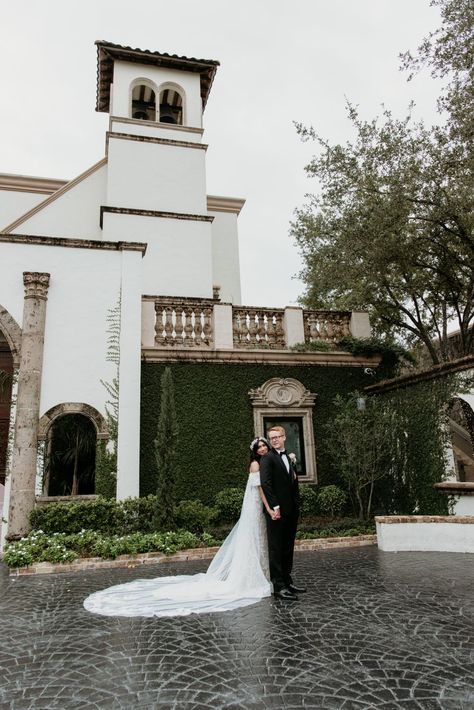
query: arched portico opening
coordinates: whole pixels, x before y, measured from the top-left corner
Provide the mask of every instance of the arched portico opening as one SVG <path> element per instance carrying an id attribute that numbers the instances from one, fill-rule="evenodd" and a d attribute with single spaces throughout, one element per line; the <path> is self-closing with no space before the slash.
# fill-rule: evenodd
<path id="1" fill-rule="evenodd" d="M 0 487 L 0 506 L 2 505 L 4 488 L 7 471 L 8 459 L 9 437 L 13 431 L 12 412 L 12 404 L 15 375 L 19 368 L 20 360 L 22 331 L 19 325 L 6 309 L 0 304 Z"/>
<path id="2" fill-rule="evenodd" d="M 13 378 L 13 357 L 8 342 L 0 328 L 0 485 L 4 487 L 5 483 L 7 463 L 8 440 L 9 436 Z M 3 501 L 3 496 L 0 495 Z"/>
<path id="3" fill-rule="evenodd" d="M 460 482 L 474 482 L 474 413 L 472 408 L 468 402 L 462 397 L 454 397 L 451 401 L 447 411 L 451 440 L 456 471 L 456 476 Z"/>
<path id="4" fill-rule="evenodd" d="M 41 417 L 38 432 L 39 452 L 43 461 L 42 494 L 46 496 L 67 496 L 90 495 L 95 493 L 96 454 L 98 441 L 110 439 L 104 417 L 94 408 L 84 403 L 63 403 L 52 408 Z"/>

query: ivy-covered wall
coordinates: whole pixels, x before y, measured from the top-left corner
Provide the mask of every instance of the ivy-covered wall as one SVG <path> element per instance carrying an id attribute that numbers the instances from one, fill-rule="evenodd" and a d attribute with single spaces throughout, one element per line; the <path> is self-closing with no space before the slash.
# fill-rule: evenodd
<path id="1" fill-rule="evenodd" d="M 179 430 L 179 471 L 177 477 L 177 499 L 196 498 L 207 504 L 212 503 L 217 492 L 227 486 L 243 486 L 246 481 L 249 458 L 249 444 L 253 437 L 253 411 L 248 392 L 274 377 L 289 377 L 297 379 L 309 390 L 317 395 L 313 416 L 318 482 L 323 485 L 340 482 L 336 464 L 330 461 L 326 446 L 327 426 L 334 412 L 333 400 L 337 394 L 343 395 L 369 384 L 363 367 L 288 366 L 249 364 L 171 363 Z M 156 492 L 154 448 L 160 405 L 160 379 L 166 363 L 142 363 L 140 496 Z"/>

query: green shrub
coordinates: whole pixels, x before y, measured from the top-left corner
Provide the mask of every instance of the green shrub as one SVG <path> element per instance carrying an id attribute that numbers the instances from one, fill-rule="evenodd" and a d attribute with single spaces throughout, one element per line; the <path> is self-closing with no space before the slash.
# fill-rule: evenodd
<path id="1" fill-rule="evenodd" d="M 182 500 L 176 507 L 175 511 L 176 523 L 178 527 L 195 533 L 201 533 L 208 529 L 212 521 L 216 519 L 218 513 L 216 509 L 206 506 L 198 500 Z"/>
<path id="2" fill-rule="evenodd" d="M 239 519 L 243 501 L 244 492 L 242 489 L 234 487 L 230 487 L 222 490 L 215 496 L 215 506 L 218 512 L 219 519 L 223 522 L 235 522 Z"/>
<path id="3" fill-rule="evenodd" d="M 58 562 L 69 562 L 79 557 L 101 557 L 107 559 L 113 559 L 122 554 L 136 554 L 157 551 L 167 555 L 179 550 L 207 546 L 214 546 L 217 542 L 208 534 L 199 536 L 187 531 L 144 533 L 136 533 L 129 535 L 117 535 L 107 536 L 95 531 L 85 530 L 69 535 L 58 533 L 48 535 L 41 531 L 34 531 L 20 541 L 7 545 L 4 555 L 4 562 L 11 567 L 24 566 L 43 561 Z"/>
<path id="4" fill-rule="evenodd" d="M 296 537 L 298 539 L 315 539 L 335 537 L 351 537 L 360 535 L 375 534 L 376 531 L 374 523 L 361 523 L 360 524 L 356 524 L 351 527 L 340 527 L 336 525 L 332 525 L 328 527 L 321 527 L 320 529 L 306 530 L 298 530 Z"/>
<path id="5" fill-rule="evenodd" d="M 329 485 L 320 489 L 318 496 L 319 507 L 322 514 L 333 516 L 340 515 L 343 510 L 347 500 L 347 495 L 339 486 L 333 485 Z"/>
<path id="6" fill-rule="evenodd" d="M 311 486 L 300 486 L 300 509 L 302 517 L 313 516 L 319 515 L 319 509 L 320 511 L 318 494 L 317 490 Z"/>
<path id="7" fill-rule="evenodd" d="M 134 498 L 118 501 L 101 498 L 93 501 L 62 503 L 53 503 L 35 508 L 30 515 L 30 522 L 33 529 L 42 530 L 46 533 L 62 532 L 67 533 L 76 533 L 85 529 L 98 531 L 109 535 L 118 534 L 130 534 L 136 532 L 153 532 L 153 514 L 156 496 L 149 496 L 145 498 Z"/>
<path id="8" fill-rule="evenodd" d="M 30 515 L 30 522 L 33 529 L 42 530 L 46 533 L 63 532 L 72 533 L 79 532 L 83 529 L 99 530 L 103 532 L 113 533 L 121 529 L 123 525 L 123 520 L 120 514 L 120 509 L 116 501 L 100 498 L 96 501 L 64 503 L 53 503 L 35 508 Z"/>

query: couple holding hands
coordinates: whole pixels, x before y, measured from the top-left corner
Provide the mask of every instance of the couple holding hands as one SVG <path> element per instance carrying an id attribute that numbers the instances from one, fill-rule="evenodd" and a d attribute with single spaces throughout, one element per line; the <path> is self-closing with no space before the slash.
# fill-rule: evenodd
<path id="1" fill-rule="evenodd" d="M 295 601 L 305 589 L 296 585 L 292 579 L 293 551 L 299 513 L 299 490 L 293 455 L 285 452 L 286 433 L 282 426 L 274 426 L 267 432 L 268 438 L 259 437 L 250 442 L 251 459 L 248 479 L 239 520 L 217 552 L 206 573 L 140 579 L 93 593 L 84 602 L 84 607 L 90 612 L 110 616 L 184 616 L 193 613 L 205 613 L 231 610 L 252 604 L 272 594 L 283 601 Z"/>

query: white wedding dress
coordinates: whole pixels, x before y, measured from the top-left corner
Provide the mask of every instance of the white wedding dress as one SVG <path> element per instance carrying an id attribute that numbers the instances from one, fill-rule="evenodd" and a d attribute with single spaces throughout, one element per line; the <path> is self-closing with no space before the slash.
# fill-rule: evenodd
<path id="1" fill-rule="evenodd" d="M 110 587 L 92 594 L 85 599 L 84 606 L 90 612 L 110 616 L 140 616 L 144 617 L 161 616 L 182 616 L 194 613 L 205 613 L 226 611 L 253 604 L 265 597 L 270 596 L 272 591 L 269 576 L 266 529 L 258 487 L 260 483 L 259 472 L 252 472 L 249 476 L 244 496 L 240 518 L 213 559 L 206 573 L 142 579 Z"/>

